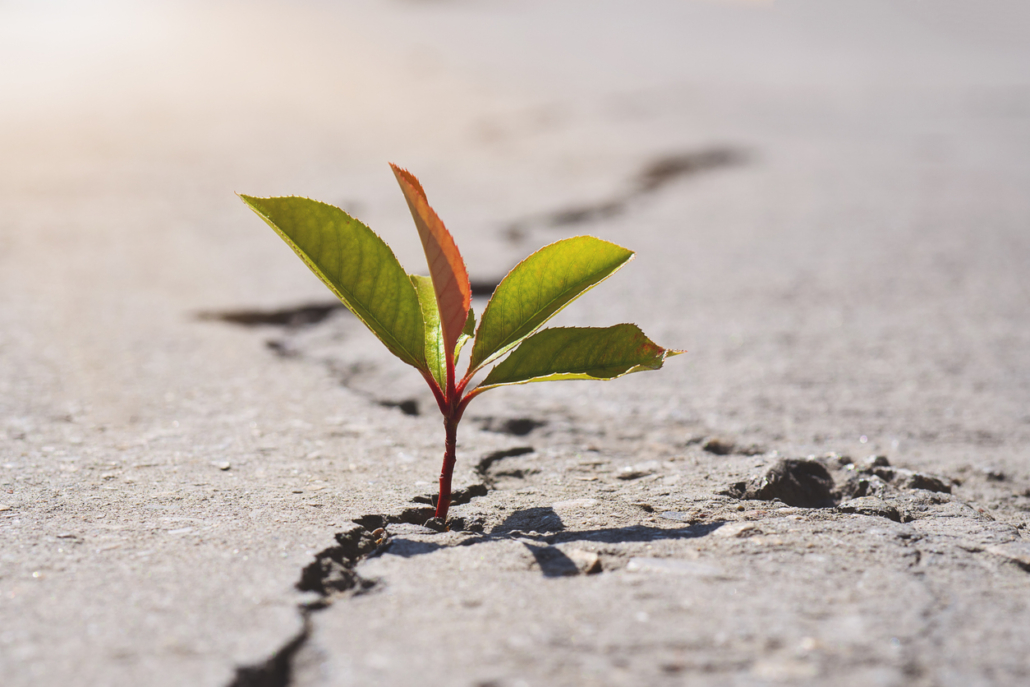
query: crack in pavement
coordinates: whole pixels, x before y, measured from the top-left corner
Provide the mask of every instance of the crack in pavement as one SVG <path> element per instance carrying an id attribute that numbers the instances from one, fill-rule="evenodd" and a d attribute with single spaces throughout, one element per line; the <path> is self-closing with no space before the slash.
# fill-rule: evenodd
<path id="1" fill-rule="evenodd" d="M 507 238 L 517 241 L 524 237 L 525 231 L 536 226 L 556 228 L 610 219 L 625 212 L 632 203 L 657 192 L 678 179 L 746 163 L 751 159 L 751 155 L 736 147 L 720 146 L 662 156 L 650 161 L 641 168 L 623 191 L 613 194 L 610 198 L 592 203 L 571 206 L 529 217 L 510 223 L 505 231 Z"/>
<path id="2" fill-rule="evenodd" d="M 310 636 L 311 632 L 310 610 L 302 610 L 303 624 L 301 632 L 280 649 L 266 661 L 250 666 L 238 668 L 234 679 L 228 687 L 285 687 L 291 683 L 292 664 L 294 657 Z"/>
<path id="3" fill-rule="evenodd" d="M 463 547 L 505 540 L 517 540 L 530 552 L 544 578 L 593 574 L 612 569 L 606 552 L 585 552 L 561 546 L 579 541 L 608 544 L 652 542 L 665 539 L 694 539 L 706 537 L 732 523 L 724 519 L 688 519 L 689 526 L 672 528 L 638 525 L 588 530 L 567 530 L 553 507 L 540 507 L 516 510 L 487 533 L 457 517 L 448 522 L 449 528 L 433 520 L 433 508 L 414 506 L 393 514 L 367 514 L 353 521 L 353 526 L 335 535 L 335 544 L 319 552 L 302 570 L 296 589 L 316 594 L 318 599 L 298 606 L 304 628 L 264 661 L 237 668 L 236 677 L 227 687 L 288 687 L 294 678 L 295 665 L 314 633 L 313 615 L 342 599 L 363 595 L 377 588 L 383 582 L 364 578 L 356 571 L 357 564 L 388 552 L 407 559 L 451 547 Z M 908 643 L 932 641 L 941 622 L 941 614 L 947 611 L 935 589 L 923 578 L 921 542 L 925 534 L 905 532 L 897 534 L 899 546 L 904 550 L 906 576 L 925 589 L 930 601 L 923 614 L 924 622 L 919 631 L 907 635 Z M 835 456 L 824 461 L 849 477 L 865 477 L 877 470 L 904 483 L 898 492 L 914 491 L 945 505 L 956 500 L 951 495 L 927 490 L 923 481 L 911 481 L 909 471 L 887 466 L 882 458 L 861 468 Z M 456 500 L 464 504 L 497 491 L 492 482 L 499 462 L 536 452 L 527 446 L 488 453 L 477 462 L 475 470 L 483 481 L 454 492 Z M 391 524 L 417 525 L 441 532 L 447 529 L 469 532 L 471 536 L 444 544 L 392 536 L 386 529 Z M 907 657 L 903 670 L 912 677 L 926 672 L 916 652 Z M 716 537 L 723 542 L 740 537 L 732 527 Z M 414 503 L 432 503 L 432 495 L 413 497 Z M 839 514 L 839 508 L 810 509 Z M 849 481 L 844 490 L 856 488 Z"/>
<path id="4" fill-rule="evenodd" d="M 246 327 L 271 326 L 279 326 L 289 328 L 296 328 L 320 323 L 333 313 L 340 310 L 346 310 L 346 306 L 340 301 L 323 302 L 303 304 L 298 306 L 275 309 L 240 309 L 220 311 L 203 311 L 196 314 L 196 319 L 203 321 L 219 321 Z"/>
<path id="5" fill-rule="evenodd" d="M 451 526 L 456 530 L 465 530 L 466 524 L 462 518 L 451 518 L 445 527 L 435 521 L 432 507 L 411 507 L 396 515 L 368 514 L 354 520 L 351 528 L 335 534 L 336 544 L 317 553 L 314 560 L 303 568 L 295 587 L 298 591 L 315 593 L 320 598 L 297 606 L 302 619 L 302 630 L 267 659 L 251 665 L 238 667 L 234 679 L 227 687 L 286 687 L 292 682 L 293 660 L 312 634 L 312 614 L 329 607 L 338 599 L 367 593 L 377 585 L 376 581 L 361 577 L 354 569 L 360 562 L 383 553 L 392 543 L 386 529 L 389 524 L 413 524 L 443 531 Z M 488 493 L 490 489 L 484 484 L 475 484 L 452 493 L 452 504 L 458 505 L 453 499 L 463 504 Z M 420 497 L 415 497 L 414 502 L 420 502 Z"/>
<path id="6" fill-rule="evenodd" d="M 313 562 L 305 566 L 295 587 L 300 591 L 316 592 L 320 597 L 313 602 L 300 604 L 298 610 L 302 619 L 302 630 L 267 659 L 252 665 L 238 667 L 234 678 L 227 687 L 286 687 L 291 683 L 294 659 L 311 635 L 312 626 L 311 615 L 331 605 L 335 597 L 352 590 L 354 594 L 364 593 L 376 585 L 374 581 L 364 579 L 353 570 L 355 566 L 385 544 L 384 540 L 375 538 L 374 533 L 357 524 L 351 529 L 335 534 L 337 544 L 327 548 L 317 554 Z"/>

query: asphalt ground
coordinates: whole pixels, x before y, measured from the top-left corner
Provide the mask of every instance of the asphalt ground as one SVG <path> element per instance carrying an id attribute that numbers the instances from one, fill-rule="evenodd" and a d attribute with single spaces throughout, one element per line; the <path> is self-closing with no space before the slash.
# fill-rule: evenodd
<path id="1" fill-rule="evenodd" d="M 831 685 L 1020 685 L 1030 677 L 1030 541 L 1030 194 L 1030 16 L 1021 2 L 697 2 L 410 2 L 0 4 L 0 674 L 5 685 Z M 554 320 L 567 326 L 636 322 L 659 344 L 688 350 L 661 370 L 606 383 L 542 384 L 492 391 L 473 402 L 460 428 L 456 484 L 469 498 L 452 509 L 465 525 L 440 534 L 419 526 L 438 471 L 444 434 L 419 376 L 391 357 L 233 194 L 309 196 L 342 206 L 381 234 L 412 273 L 425 262 L 387 160 L 415 171 L 459 245 L 483 295 L 522 257 L 557 238 L 589 233 L 637 250 L 636 260 Z M 795 458 L 833 483 L 822 502 L 797 505 L 769 468 Z"/>

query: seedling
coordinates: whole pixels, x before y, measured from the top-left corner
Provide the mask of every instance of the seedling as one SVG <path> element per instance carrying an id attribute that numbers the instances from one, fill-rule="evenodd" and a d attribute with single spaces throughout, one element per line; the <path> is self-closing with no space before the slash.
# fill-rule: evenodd
<path id="1" fill-rule="evenodd" d="M 427 258 L 430 276 L 408 275 L 386 243 L 366 226 L 334 206 L 301 197 L 240 198 L 270 225 L 342 302 L 403 362 L 419 370 L 432 391 L 444 419 L 445 445 L 435 517 L 445 523 L 450 503 L 458 424 L 470 400 L 489 389 L 532 382 L 581 379 L 610 380 L 633 372 L 660 369 L 666 358 L 683 352 L 658 347 L 634 324 L 620 324 L 605 328 L 583 327 L 540 328 L 568 304 L 624 266 L 635 253 L 612 243 L 589 236 L 571 237 L 543 247 L 515 266 L 497 287 L 482 314 L 478 327 L 471 306 L 471 290 L 466 266 L 450 233 L 429 204 L 420 182 L 407 171 L 391 164 L 414 220 Z M 472 341 L 466 373 L 458 379 L 455 370 L 463 347 Z M 477 373 L 504 356 L 476 387 L 468 388 Z"/>

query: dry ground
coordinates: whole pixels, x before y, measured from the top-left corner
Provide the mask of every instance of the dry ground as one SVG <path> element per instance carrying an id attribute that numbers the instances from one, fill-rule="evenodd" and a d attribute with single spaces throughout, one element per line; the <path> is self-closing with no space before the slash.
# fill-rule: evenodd
<path id="1" fill-rule="evenodd" d="M 0 3 L 0 673 L 4 686 L 53 685 L 766 685 L 1021 685 L 1030 680 L 1030 58 L 1025 2 L 609 2 L 361 2 L 342 3 Z M 588 232 L 638 251 L 635 262 L 560 316 L 565 325 L 635 321 L 659 343 L 690 350 L 660 371 L 605 384 L 545 384 L 489 392 L 471 406 L 459 437 L 458 486 L 470 489 L 450 533 L 419 526 L 437 472 L 443 434 L 419 377 L 384 352 L 233 193 L 306 195 L 342 205 L 382 234 L 412 272 L 423 258 L 386 160 L 412 168 L 457 239 L 481 294 L 531 250 L 562 237 Z M 782 484 L 762 490 L 761 476 L 783 459 L 811 459 L 799 488 L 815 500 L 801 505 Z"/>

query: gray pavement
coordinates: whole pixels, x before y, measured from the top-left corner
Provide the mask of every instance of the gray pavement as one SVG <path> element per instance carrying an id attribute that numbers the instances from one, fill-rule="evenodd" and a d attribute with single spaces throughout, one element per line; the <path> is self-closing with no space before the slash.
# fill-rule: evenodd
<path id="1" fill-rule="evenodd" d="M 1030 12 L 1018 2 L 363 2 L 339 3 L 0 3 L 0 683 L 7 685 L 766 685 L 1022 685 L 1030 678 L 1030 168 Z M 233 194 L 302 194 L 341 205 L 381 233 L 411 272 L 424 262 L 387 160 L 415 171 L 463 250 L 473 281 L 487 289 L 524 255 L 553 240 L 586 232 L 637 250 L 636 261 L 559 316 L 559 324 L 637 323 L 660 344 L 690 350 L 660 371 L 603 384 L 542 384 L 489 392 L 472 404 L 459 434 L 458 487 L 475 487 L 454 511 L 467 528 L 438 534 L 418 525 L 438 472 L 443 433 L 419 376 L 392 358 Z M 781 459 L 811 457 L 834 483 L 821 507 L 799 507 L 784 490 L 754 500 L 763 474 Z"/>

